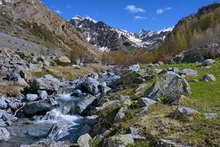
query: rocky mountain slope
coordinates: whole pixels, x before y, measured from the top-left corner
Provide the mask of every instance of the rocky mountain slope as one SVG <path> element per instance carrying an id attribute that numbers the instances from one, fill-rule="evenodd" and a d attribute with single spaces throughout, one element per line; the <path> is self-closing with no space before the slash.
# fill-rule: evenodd
<path id="1" fill-rule="evenodd" d="M 159 43 L 164 40 L 167 34 L 172 31 L 172 27 L 167 29 L 156 32 L 152 31 L 147 31 L 143 30 L 139 33 L 133 33 L 123 30 L 112 27 L 108 25 L 103 22 L 94 20 L 94 19 L 87 17 L 82 17 L 78 16 L 71 19 L 70 22 L 72 24 L 82 33 L 88 42 L 98 47 L 99 47 L 100 50 L 105 51 L 126 50 L 131 50 L 135 48 L 145 48 Z"/>
<path id="2" fill-rule="evenodd" d="M 75 55 L 81 51 L 81 55 L 83 52 L 85 56 L 87 55 L 91 57 L 96 55 L 95 47 L 87 43 L 83 38 L 80 32 L 79 32 L 71 25 L 62 18 L 57 14 L 48 9 L 41 1 L 37 0 L 0 0 L 0 32 L 7 34 L 7 35 L 1 35 L 1 39 L 8 35 L 19 38 L 25 41 L 30 43 L 39 44 L 44 47 L 37 48 L 39 47 L 34 47 L 34 49 L 28 48 L 24 45 L 31 46 L 26 43 L 23 45 L 25 46 L 20 48 L 31 52 L 42 53 L 53 53 L 60 54 L 75 51 Z M 10 41 L 8 44 L 4 43 L 4 47 L 10 47 Z"/>
<path id="3" fill-rule="evenodd" d="M 190 51 L 189 53 L 185 53 L 191 58 L 193 58 L 193 56 L 197 56 L 197 60 L 202 60 L 205 58 L 216 57 L 220 56 L 220 39 L 219 41 L 220 33 L 220 5 L 219 3 L 215 3 L 208 6 L 202 8 L 195 14 L 185 18 L 179 21 L 172 32 L 167 37 L 160 47 L 156 50 L 154 54 L 154 55 L 158 57 L 155 59 L 165 60 L 178 54 L 184 51 Z"/>

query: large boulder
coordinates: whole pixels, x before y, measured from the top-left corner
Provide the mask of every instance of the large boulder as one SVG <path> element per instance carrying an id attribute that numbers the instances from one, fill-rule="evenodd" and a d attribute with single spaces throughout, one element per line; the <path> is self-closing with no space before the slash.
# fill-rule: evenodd
<path id="1" fill-rule="evenodd" d="M 143 75 L 137 72 L 130 72 L 124 75 L 117 81 L 117 85 L 127 86 L 131 85 L 135 85 L 142 84 L 145 80 L 145 75 Z"/>
<path id="2" fill-rule="evenodd" d="M 134 140 L 131 134 L 127 134 L 125 135 L 116 135 L 106 139 L 103 141 L 102 147 L 125 147 L 130 144 L 133 144 L 134 142 Z"/>
<path id="3" fill-rule="evenodd" d="M 0 141 L 8 141 L 10 138 L 10 134 L 6 128 L 4 128 L 0 127 Z"/>
<path id="4" fill-rule="evenodd" d="M 76 111 L 80 114 L 81 114 L 93 103 L 96 99 L 97 98 L 91 95 L 88 95 L 80 99 L 78 103 L 76 105 Z"/>
<path id="5" fill-rule="evenodd" d="M 120 79 L 121 77 L 120 76 L 115 74 L 116 73 L 110 72 L 106 72 L 102 74 L 101 75 L 99 79 L 100 82 L 105 82 L 108 87 L 114 88 L 115 86 L 116 81 Z"/>
<path id="6" fill-rule="evenodd" d="M 89 134 L 85 134 L 81 136 L 80 136 L 77 141 L 77 142 L 79 146 L 80 147 L 90 147 L 90 146 L 92 139 L 90 135 Z"/>
<path id="7" fill-rule="evenodd" d="M 98 94 L 99 92 L 99 86 L 100 84 L 96 79 L 89 77 L 80 85 L 80 88 L 84 93 L 88 93 L 94 95 Z"/>
<path id="8" fill-rule="evenodd" d="M 53 91 L 57 91 L 61 85 L 61 83 L 58 79 L 51 75 L 46 75 L 42 77 L 33 81 L 31 85 L 31 88 L 36 91 L 39 90 Z"/>
<path id="9" fill-rule="evenodd" d="M 145 96 L 151 99 L 156 100 L 160 100 L 160 98 L 169 96 L 174 95 L 186 95 L 191 93 L 191 89 L 190 86 L 186 80 L 179 75 L 173 72 L 168 72 L 164 75 L 163 75 L 161 79 L 157 81 L 146 91 Z"/>
<path id="10" fill-rule="evenodd" d="M 5 80 L 12 81 L 17 85 L 24 87 L 27 87 L 28 85 L 28 83 L 21 77 L 19 73 L 17 73 L 14 71 L 15 72 L 10 72 L 5 76 L 7 77 L 3 79 Z"/>
<path id="11" fill-rule="evenodd" d="M 67 57 L 65 56 L 60 56 L 62 57 L 58 57 L 56 61 L 57 64 L 62 66 L 66 66 L 71 64 L 71 60 Z"/>
<path id="12" fill-rule="evenodd" d="M 38 115 L 47 114 L 45 113 L 53 109 L 57 104 L 53 99 L 47 99 L 45 100 L 38 101 L 30 103 L 29 103 L 24 106 L 22 110 L 23 110 L 23 111 L 26 116 L 31 116 Z"/>

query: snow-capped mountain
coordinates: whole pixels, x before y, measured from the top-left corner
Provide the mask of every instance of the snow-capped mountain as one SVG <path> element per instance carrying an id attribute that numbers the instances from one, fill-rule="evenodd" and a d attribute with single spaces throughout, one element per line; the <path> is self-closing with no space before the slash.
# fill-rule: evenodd
<path id="1" fill-rule="evenodd" d="M 100 21 L 97 21 L 89 17 L 83 17 L 77 16 L 72 18 L 69 22 L 77 28 L 84 36 L 88 42 L 96 46 L 102 51 L 128 50 L 130 50 L 136 48 L 140 48 L 147 47 L 151 45 L 156 44 L 160 42 L 165 39 L 166 35 L 174 28 L 169 28 L 156 32 L 150 31 L 146 31 L 142 29 L 139 33 L 132 33 L 125 30 L 115 28 L 108 25 Z"/>
<path id="2" fill-rule="evenodd" d="M 175 28 L 173 27 L 169 27 L 158 31 L 147 31 L 143 29 L 138 33 L 138 38 L 139 38 L 144 42 L 149 42 L 147 43 L 151 44 L 159 43 L 164 40 L 169 33 L 173 31 L 172 30 Z"/>

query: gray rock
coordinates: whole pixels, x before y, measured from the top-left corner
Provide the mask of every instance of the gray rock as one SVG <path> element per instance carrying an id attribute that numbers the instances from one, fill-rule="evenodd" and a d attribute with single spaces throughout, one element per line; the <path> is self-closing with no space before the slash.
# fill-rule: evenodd
<path id="1" fill-rule="evenodd" d="M 33 81 L 31 85 L 31 87 L 32 89 L 37 91 L 38 90 L 54 91 L 58 91 L 58 90 L 62 83 L 56 78 L 51 75 L 46 75 L 42 77 Z"/>
<path id="2" fill-rule="evenodd" d="M 21 104 L 22 103 L 16 102 L 12 102 L 11 100 L 8 104 L 9 108 L 11 108 L 13 110 L 17 110 Z"/>
<path id="3" fill-rule="evenodd" d="M 157 144 L 156 146 L 163 147 L 190 147 L 190 146 L 182 144 L 180 144 L 174 141 L 165 139 L 160 139 Z"/>
<path id="4" fill-rule="evenodd" d="M 106 139 L 104 139 L 102 146 L 103 147 L 125 147 L 130 144 L 133 144 L 134 142 L 134 140 L 131 134 L 128 134 L 124 135 L 116 135 Z"/>
<path id="5" fill-rule="evenodd" d="M 199 113 L 198 111 L 193 109 L 189 107 L 187 107 L 179 106 L 178 108 L 177 106 L 176 113 L 177 115 L 181 117 L 190 117 L 194 116 Z"/>
<path id="6" fill-rule="evenodd" d="M 10 138 L 10 134 L 6 128 L 4 128 L 0 127 L 0 141 L 8 141 Z"/>
<path id="7" fill-rule="evenodd" d="M 17 80 L 21 77 L 20 76 L 18 73 L 14 72 L 9 72 L 6 76 L 5 80 L 12 81 L 19 81 Z"/>
<path id="8" fill-rule="evenodd" d="M 7 127 L 8 126 L 6 122 L 1 119 L 0 120 L 0 127 Z"/>
<path id="9" fill-rule="evenodd" d="M 6 102 L 6 98 L 3 96 L 1 96 L 0 99 L 0 109 L 7 109 L 8 105 Z"/>
<path id="10" fill-rule="evenodd" d="M 148 98 L 140 98 L 138 101 L 137 105 L 140 107 L 149 107 L 149 106 L 154 104 L 157 102 L 153 100 Z"/>
<path id="11" fill-rule="evenodd" d="M 27 94 L 25 99 L 30 102 L 33 101 L 37 100 L 38 99 L 38 95 L 36 94 Z"/>
<path id="12" fill-rule="evenodd" d="M 19 77 L 17 81 L 15 83 L 20 86 L 27 87 L 28 85 L 28 84 L 23 78 Z"/>
<path id="13" fill-rule="evenodd" d="M 214 75 L 210 74 L 206 74 L 203 78 L 203 79 L 205 82 L 216 81 L 216 79 Z"/>
<path id="14" fill-rule="evenodd" d="M 90 135 L 89 134 L 85 134 L 81 136 L 80 136 L 77 141 L 77 142 L 79 146 L 80 147 L 90 147 L 90 146 L 92 139 Z"/>
<path id="15" fill-rule="evenodd" d="M 129 130 L 130 128 L 130 132 L 134 140 L 135 139 L 141 140 L 142 139 L 143 140 L 147 138 L 142 135 L 141 136 L 141 132 L 139 128 L 135 127 L 130 127 Z"/>
<path id="16" fill-rule="evenodd" d="M 39 98 L 43 99 L 47 99 L 48 98 L 48 94 L 47 91 L 38 91 L 39 97 Z"/>
<path id="17" fill-rule="evenodd" d="M 215 60 L 211 59 L 207 59 L 203 61 L 202 64 L 203 66 L 207 66 L 215 63 Z"/>
<path id="18" fill-rule="evenodd" d="M 92 73 L 88 74 L 88 77 L 98 80 L 99 78 L 99 74 L 95 72 L 90 72 Z"/>
<path id="19" fill-rule="evenodd" d="M 186 95 L 191 93 L 191 89 L 189 83 L 183 78 L 177 74 L 173 72 L 169 72 L 165 74 L 160 80 L 156 82 L 146 91 L 145 96 L 151 99 L 156 100 L 160 100 L 161 97 L 173 95 Z"/>
<path id="20" fill-rule="evenodd" d="M 198 74 L 198 72 L 194 70 L 190 69 L 185 69 L 181 72 L 185 75 L 188 76 L 197 76 Z"/>
<path id="21" fill-rule="evenodd" d="M 207 119 L 213 119 L 219 116 L 217 113 L 205 113 L 206 120 Z"/>
<path id="22" fill-rule="evenodd" d="M 88 77 L 90 78 L 88 78 L 81 84 L 80 88 L 83 92 L 93 94 L 91 95 L 95 95 L 99 93 L 99 86 L 100 84 L 96 79 L 92 78 Z"/>
<path id="23" fill-rule="evenodd" d="M 136 72 L 140 71 L 141 68 L 139 64 L 137 64 L 135 65 L 129 66 L 129 71 Z"/>
<path id="24" fill-rule="evenodd" d="M 99 78 L 100 83 L 101 82 L 106 82 L 106 85 L 111 88 L 114 88 L 115 86 L 116 81 L 120 79 L 121 77 L 117 75 L 116 75 L 112 72 L 106 72 L 100 75 L 102 76 Z"/>
<path id="25" fill-rule="evenodd" d="M 0 119 L 1 119 L 9 124 L 11 124 L 11 122 L 17 120 L 17 118 L 7 112 L 3 110 L 0 110 Z"/>
<path id="26" fill-rule="evenodd" d="M 210 69 L 212 67 L 210 66 L 202 66 L 202 69 Z"/>
<path id="27" fill-rule="evenodd" d="M 84 97 L 80 99 L 81 100 L 77 103 L 76 107 L 76 111 L 80 114 L 84 112 L 96 99 L 97 98 L 91 95 L 88 95 Z"/>
<path id="28" fill-rule="evenodd" d="M 114 119 L 114 122 L 119 122 L 123 120 L 124 117 L 125 119 L 125 108 L 122 107 L 117 113 Z"/>
<path id="29" fill-rule="evenodd" d="M 26 116 L 32 116 L 36 115 L 47 114 L 45 113 L 53 109 L 57 104 L 53 99 L 45 99 L 47 100 L 43 100 L 34 102 L 27 104 L 23 107 L 23 111 Z"/>

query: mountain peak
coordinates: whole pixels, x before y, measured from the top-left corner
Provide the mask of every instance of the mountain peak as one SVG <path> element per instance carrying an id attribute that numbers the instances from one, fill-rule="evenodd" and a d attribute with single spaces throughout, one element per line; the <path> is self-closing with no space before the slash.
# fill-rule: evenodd
<path id="1" fill-rule="evenodd" d="M 107 51 L 116 50 L 131 50 L 135 48 L 141 48 L 156 44 L 160 42 L 165 39 L 166 35 L 171 31 L 173 27 L 162 30 L 158 32 L 154 31 L 147 31 L 143 29 L 138 33 L 133 33 L 126 30 L 115 28 L 108 25 L 107 24 L 98 22 L 90 17 L 86 17 L 76 16 L 70 20 L 70 23 L 74 25 L 84 36 L 88 42 L 96 46 L 97 46 L 102 52 L 104 48 L 104 51 L 109 50 Z"/>
<path id="2" fill-rule="evenodd" d="M 92 18 L 87 16 L 87 17 L 76 16 L 71 19 L 81 21 L 88 20 L 94 23 L 95 23 L 99 22 L 97 21 L 96 20 Z"/>

